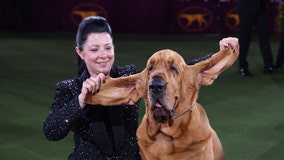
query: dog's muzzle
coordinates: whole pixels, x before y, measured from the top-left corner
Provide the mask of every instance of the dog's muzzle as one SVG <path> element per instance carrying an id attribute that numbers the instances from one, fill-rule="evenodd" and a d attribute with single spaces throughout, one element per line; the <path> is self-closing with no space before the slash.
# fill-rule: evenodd
<path id="1" fill-rule="evenodd" d="M 165 91 L 166 87 L 166 85 L 164 81 L 159 77 L 154 77 L 153 80 L 152 79 L 149 85 L 149 90 L 151 91 L 152 95 L 157 95 L 155 96 L 159 95 Z"/>
<path id="2" fill-rule="evenodd" d="M 165 108 L 167 108 L 163 102 L 163 100 L 166 88 L 166 84 L 160 76 L 154 76 L 152 80 L 150 81 L 149 85 L 149 89 L 151 96 L 151 100 L 152 104 L 151 109 L 153 111 L 154 115 L 153 115 L 155 120 L 158 122 L 163 123 L 168 120 L 169 116 L 169 111 Z"/>

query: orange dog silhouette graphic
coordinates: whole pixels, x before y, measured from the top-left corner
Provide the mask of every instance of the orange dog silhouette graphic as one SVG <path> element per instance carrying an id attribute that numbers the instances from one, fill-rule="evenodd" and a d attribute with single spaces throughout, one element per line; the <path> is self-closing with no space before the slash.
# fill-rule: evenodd
<path id="1" fill-rule="evenodd" d="M 98 11 L 99 12 L 95 11 L 87 11 L 77 10 L 73 12 L 74 15 L 78 15 L 83 19 L 89 16 L 97 16 L 101 13 Z"/>
<path id="2" fill-rule="evenodd" d="M 201 13 L 198 13 L 194 14 L 181 14 L 180 17 L 186 19 L 187 21 L 187 26 L 191 26 L 194 22 L 197 22 L 199 27 L 203 26 L 207 26 L 208 24 L 207 20 L 204 18 L 208 15 L 207 14 Z"/>
<path id="3" fill-rule="evenodd" d="M 233 26 L 236 27 L 240 24 L 239 15 L 236 13 L 231 13 L 227 15 L 228 18 L 233 19 L 234 23 Z"/>

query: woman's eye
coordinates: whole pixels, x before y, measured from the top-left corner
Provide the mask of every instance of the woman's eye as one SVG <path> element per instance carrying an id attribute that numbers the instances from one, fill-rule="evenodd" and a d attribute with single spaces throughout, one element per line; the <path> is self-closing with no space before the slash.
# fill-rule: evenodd
<path id="1" fill-rule="evenodd" d="M 92 52 L 97 52 L 99 50 L 97 49 L 91 49 Z"/>
<path id="2" fill-rule="evenodd" d="M 105 50 L 109 50 L 113 49 L 113 45 L 106 45 L 105 48 Z"/>

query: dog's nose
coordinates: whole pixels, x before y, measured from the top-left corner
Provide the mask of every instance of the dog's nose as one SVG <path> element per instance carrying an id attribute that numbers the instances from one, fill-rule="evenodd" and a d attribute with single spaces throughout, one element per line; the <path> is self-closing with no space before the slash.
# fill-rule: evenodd
<path id="1" fill-rule="evenodd" d="M 165 82 L 160 79 L 154 79 L 150 82 L 149 89 L 150 90 L 152 94 L 158 94 L 164 91 L 166 87 Z"/>

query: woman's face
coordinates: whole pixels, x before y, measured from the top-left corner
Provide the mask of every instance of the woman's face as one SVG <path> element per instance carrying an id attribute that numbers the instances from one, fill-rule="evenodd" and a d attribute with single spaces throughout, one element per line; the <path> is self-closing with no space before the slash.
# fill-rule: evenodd
<path id="1" fill-rule="evenodd" d="M 111 36 L 107 33 L 90 33 L 86 41 L 83 45 L 83 49 L 81 52 L 78 47 L 76 47 L 76 51 L 79 55 L 85 62 L 88 70 L 91 76 L 96 76 L 100 73 L 104 73 L 105 75 L 109 75 L 109 73 L 114 62 L 114 47 L 113 42 Z"/>

